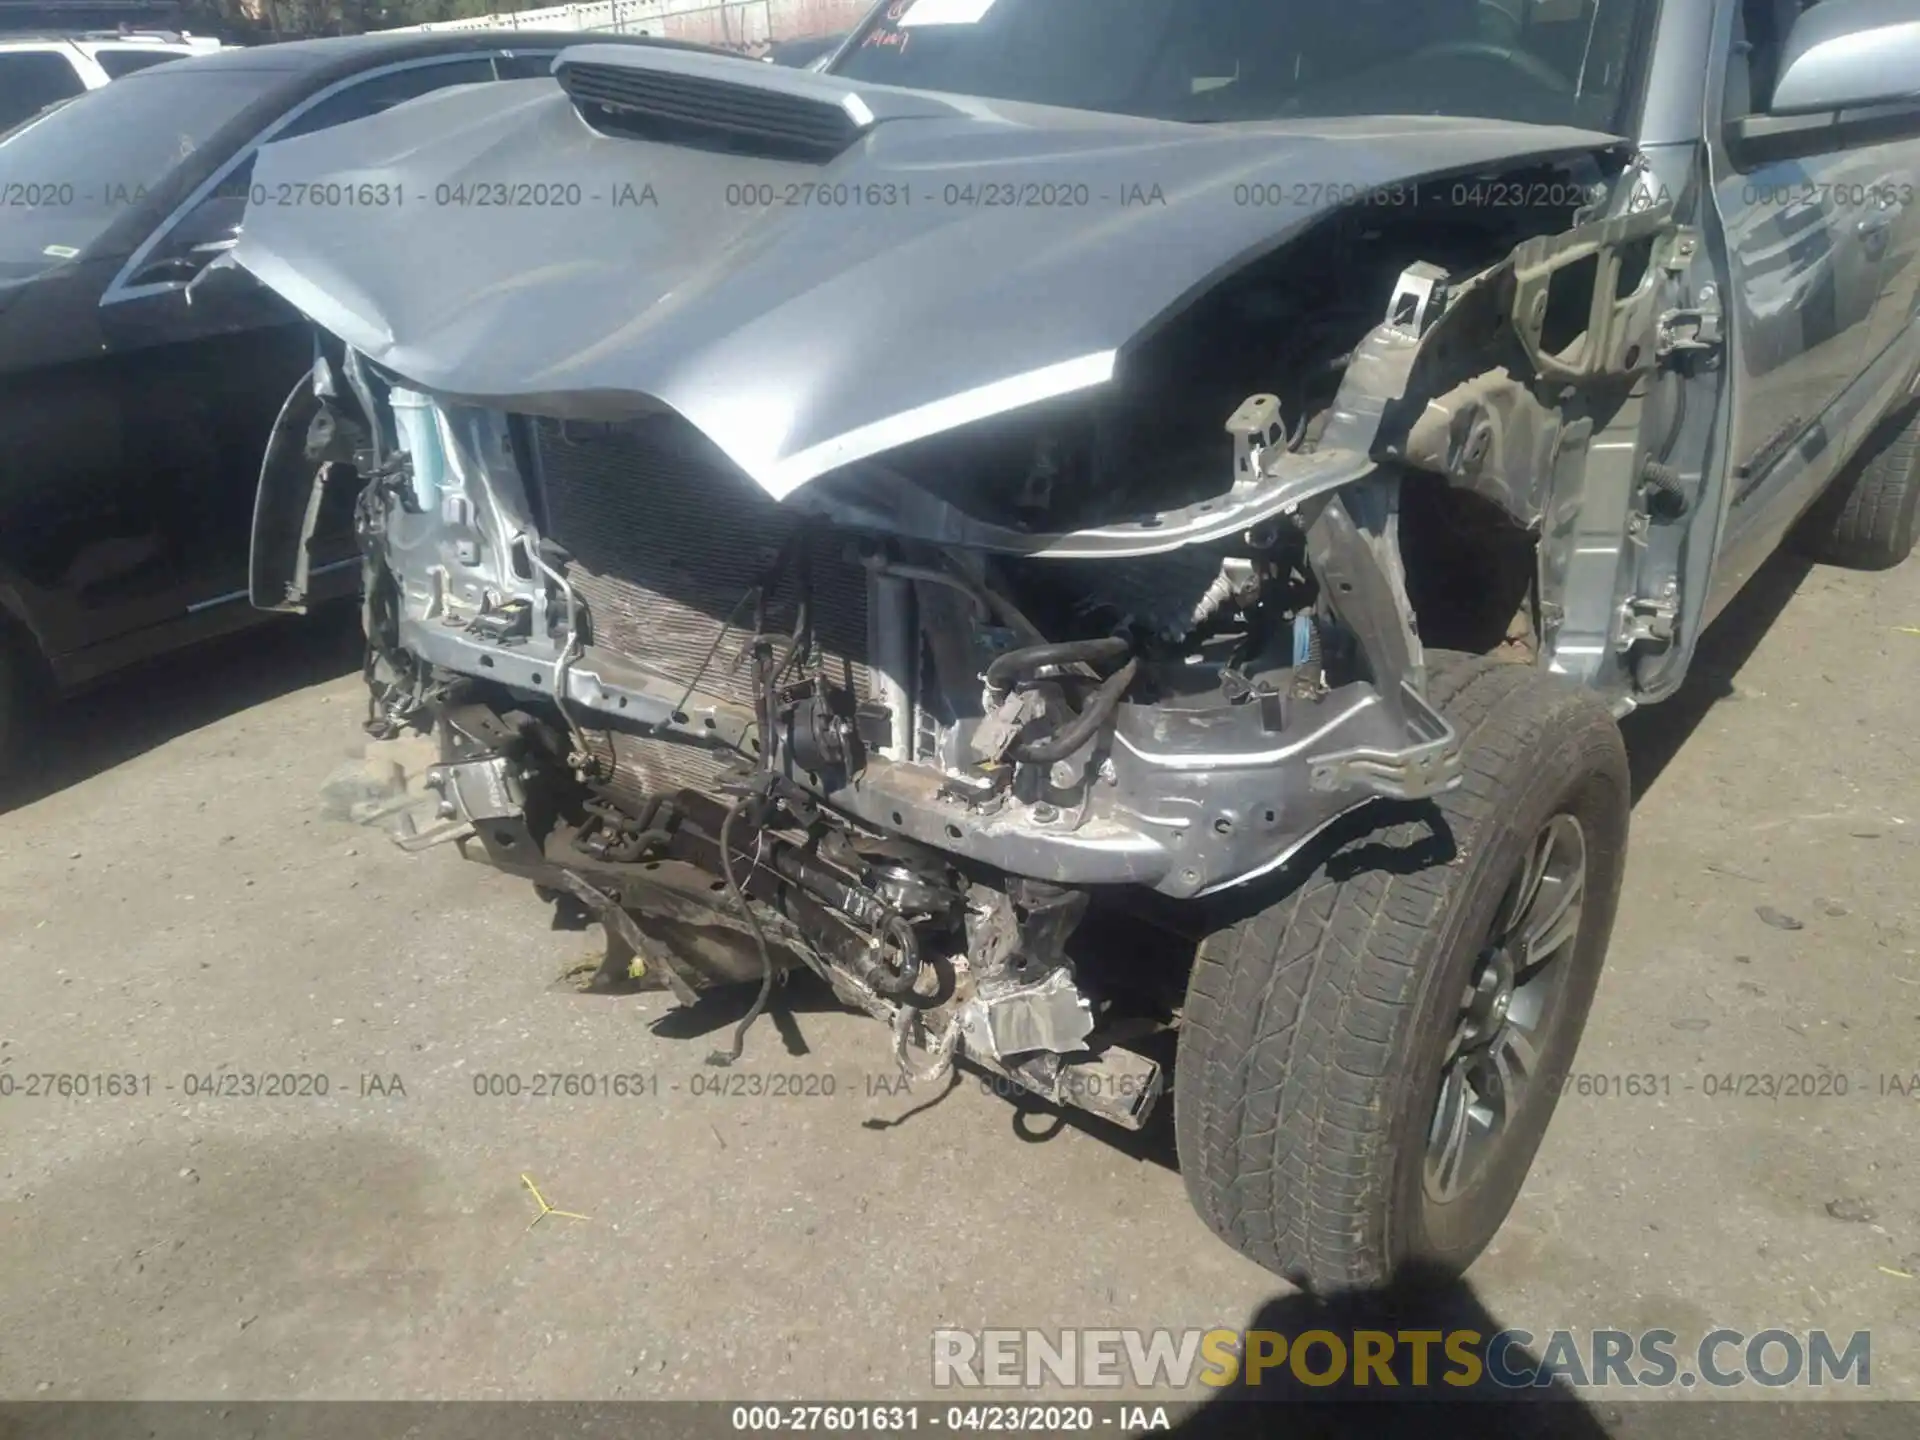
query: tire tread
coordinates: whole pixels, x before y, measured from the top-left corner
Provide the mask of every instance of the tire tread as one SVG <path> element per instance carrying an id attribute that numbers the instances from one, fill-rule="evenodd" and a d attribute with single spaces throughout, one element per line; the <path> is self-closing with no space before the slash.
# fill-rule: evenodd
<path id="1" fill-rule="evenodd" d="M 1377 1212 L 1394 1167 L 1381 1117 L 1396 1080 L 1396 1057 L 1421 999 L 1428 937 L 1443 924 L 1467 855 L 1402 874 L 1374 868 L 1337 876 L 1323 863 L 1275 903 L 1201 942 L 1183 1017 L 1175 1100 L 1181 1168 L 1196 1207 L 1222 1239 L 1279 1273 L 1326 1286 L 1368 1282 L 1386 1269 L 1385 1237 L 1364 1218 Z M 1619 743 L 1611 718 L 1592 696 L 1523 667 L 1469 657 L 1436 655 L 1428 697 L 1462 733 L 1463 782 L 1438 801 L 1453 833 L 1469 845 L 1497 813 L 1515 772 L 1568 707 L 1598 712 Z M 1424 827 L 1402 824 L 1365 836 L 1366 843 L 1414 839 Z"/>

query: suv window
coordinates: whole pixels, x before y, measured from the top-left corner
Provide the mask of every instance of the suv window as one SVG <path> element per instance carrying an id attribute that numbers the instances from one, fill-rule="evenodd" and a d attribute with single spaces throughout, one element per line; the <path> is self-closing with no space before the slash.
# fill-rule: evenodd
<path id="1" fill-rule="evenodd" d="M 184 58 L 180 53 L 150 49 L 129 48 L 96 49 L 92 56 L 111 80 L 160 63 Z"/>
<path id="2" fill-rule="evenodd" d="M 73 65 L 65 55 L 51 51 L 0 52 L 0 132 L 9 129 L 47 106 L 83 93 L 86 88 Z"/>

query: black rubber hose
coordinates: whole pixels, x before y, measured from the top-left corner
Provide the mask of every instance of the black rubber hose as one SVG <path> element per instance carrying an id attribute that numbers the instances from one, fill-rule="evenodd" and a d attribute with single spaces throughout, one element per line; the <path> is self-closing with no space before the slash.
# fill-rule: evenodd
<path id="1" fill-rule="evenodd" d="M 743 1051 L 746 1034 L 764 1011 L 770 998 L 775 972 L 766 937 L 734 870 L 731 844 L 733 827 L 746 808 L 750 798 L 744 795 L 731 805 L 720 828 L 719 845 L 723 876 L 731 898 L 748 923 L 762 967 L 761 983 L 751 1007 L 735 1028 L 729 1051 L 713 1051 L 708 1058 L 708 1065 L 729 1066 L 739 1059 Z"/>
<path id="2" fill-rule="evenodd" d="M 1691 508 L 1691 502 L 1676 468 L 1663 461 L 1649 458 L 1642 470 L 1642 482 L 1657 495 L 1665 498 L 1670 507 L 1667 515 L 1659 518 L 1677 519 L 1685 516 Z M 1688 407 L 1688 387 L 1686 375 L 1678 374 L 1673 377 L 1676 386 L 1672 420 L 1662 454 L 1671 455 L 1684 430 Z M 1650 514 L 1655 508 L 1649 504 Z"/>
<path id="3" fill-rule="evenodd" d="M 893 939 L 900 953 L 900 968 L 896 971 L 877 959 L 868 960 L 862 967 L 862 979 L 879 995 L 889 998 L 903 997 L 911 992 L 921 973 L 923 961 L 910 923 L 898 916 L 892 916 L 882 928 Z"/>
<path id="4" fill-rule="evenodd" d="M 646 802 L 645 811 L 638 822 L 644 828 L 635 833 L 626 844 L 637 856 L 644 856 L 655 848 L 665 849 L 672 840 L 678 810 L 672 801 L 655 797 Z"/>
<path id="5" fill-rule="evenodd" d="M 1006 652 L 994 659 L 987 667 L 985 678 L 988 688 L 997 694 L 1011 689 L 1016 680 L 1032 675 L 1043 667 L 1077 663 L 1093 663 L 1120 659 L 1132 653 L 1132 642 L 1125 637 L 1116 636 L 1085 640 L 1034 645 Z"/>
<path id="6" fill-rule="evenodd" d="M 1650 489 L 1668 502 L 1667 517 L 1676 519 L 1685 515 L 1690 507 L 1690 501 L 1679 472 L 1671 466 L 1658 461 L 1648 460 L 1642 471 L 1642 479 Z"/>
<path id="7" fill-rule="evenodd" d="M 1139 657 L 1133 657 L 1093 693 L 1080 713 L 1046 738 L 1012 747 L 1010 757 L 1022 763 L 1048 764 L 1066 758 L 1087 743 L 1112 717 L 1122 696 L 1138 673 Z"/>

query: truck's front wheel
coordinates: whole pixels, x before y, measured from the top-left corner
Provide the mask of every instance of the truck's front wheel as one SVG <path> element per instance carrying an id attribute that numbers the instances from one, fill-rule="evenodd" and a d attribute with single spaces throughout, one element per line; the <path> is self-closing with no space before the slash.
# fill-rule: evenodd
<path id="1" fill-rule="evenodd" d="M 1591 694 L 1536 671 L 1467 657 L 1437 656 L 1431 696 L 1463 735 L 1464 782 L 1421 814 L 1329 840 L 1272 904 L 1227 924 L 1202 942 L 1187 996 L 1174 1086 L 1180 1167 L 1198 1212 L 1229 1243 L 1276 1272 L 1325 1292 L 1380 1283 L 1413 1262 L 1427 1269 L 1464 1270 L 1492 1237 L 1515 1199 L 1553 1110 L 1596 988 L 1621 884 L 1631 803 L 1624 744 L 1610 714 Z"/>

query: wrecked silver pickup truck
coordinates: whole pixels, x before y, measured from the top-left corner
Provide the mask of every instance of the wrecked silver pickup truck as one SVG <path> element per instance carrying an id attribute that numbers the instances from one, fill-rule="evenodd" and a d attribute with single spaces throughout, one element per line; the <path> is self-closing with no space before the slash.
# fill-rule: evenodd
<path id="1" fill-rule="evenodd" d="M 1125 1127 L 1149 1119 L 1170 1057 L 1178 1153 L 1196 1207 L 1221 1236 L 1276 1271 L 1327 1287 L 1472 1260 L 1505 1217 L 1544 1131 L 1595 990 L 1622 881 L 1631 789 L 1616 716 L 1676 689 L 1701 629 L 1791 527 L 1837 557 L 1888 565 L 1912 548 L 1916 485 L 1916 28 L 1881 0 L 1825 0 L 1788 28 L 1771 0 L 1142 0 L 891 0 L 815 75 L 713 56 L 580 45 L 545 80 L 453 90 L 260 153 L 237 261 L 323 331 L 313 485 L 274 483 L 258 496 L 253 599 L 271 609 L 303 604 L 303 523 L 329 483 L 358 487 L 374 730 L 435 729 L 444 817 L 462 847 L 607 930 L 612 970 L 646 975 L 686 1002 L 720 984 L 760 987 L 731 1051 L 793 966 L 887 1023 L 902 1068 L 935 1079 L 960 1062 Z"/>

